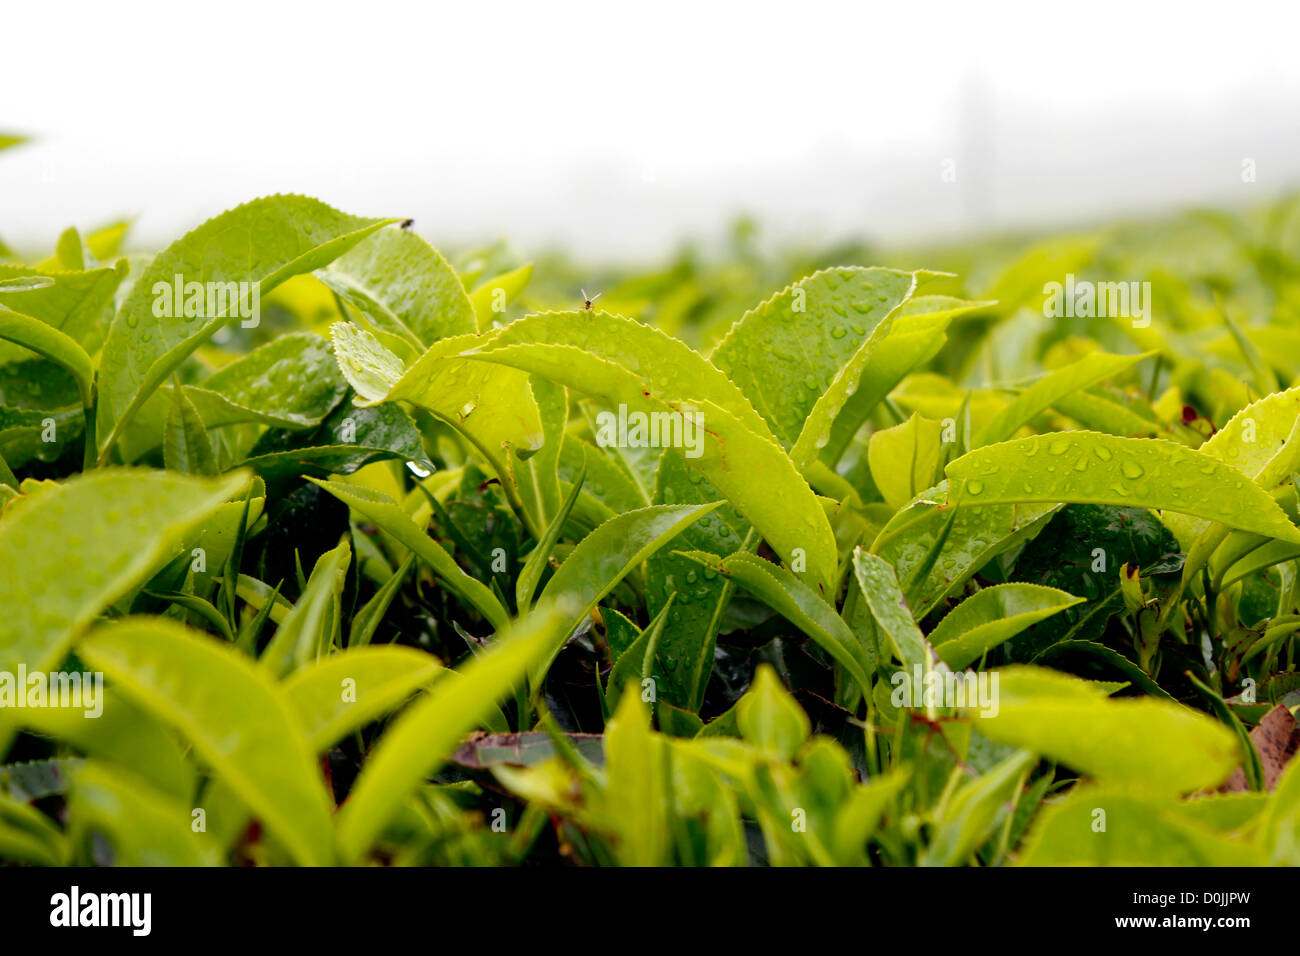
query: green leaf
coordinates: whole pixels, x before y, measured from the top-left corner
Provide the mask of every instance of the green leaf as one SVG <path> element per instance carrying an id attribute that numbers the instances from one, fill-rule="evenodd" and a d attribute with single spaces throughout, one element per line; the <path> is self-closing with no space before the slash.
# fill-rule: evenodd
<path id="1" fill-rule="evenodd" d="M 368 645 L 392 602 L 416 561 L 416 554 L 410 551 L 400 565 L 367 603 L 355 613 L 352 619 L 348 640 L 348 648 L 355 648 Z"/>
<path id="2" fill-rule="evenodd" d="M 290 333 L 258 347 L 217 371 L 197 385 L 187 386 L 185 390 L 209 429 L 234 423 L 255 421 L 287 428 L 302 428 L 319 424 L 346 394 L 347 386 L 338 369 L 328 342 L 320 336 L 309 333 Z"/>
<path id="3" fill-rule="evenodd" d="M 438 684 L 432 692 L 393 722 L 371 752 L 347 799 L 338 813 L 337 838 L 343 862 L 356 863 L 368 852 L 411 791 L 451 757 L 463 736 L 487 718 L 499 700 L 505 699 L 560 637 L 571 616 L 570 609 L 549 607 L 540 607 L 500 636 L 491 648 L 470 660 L 456 681 Z"/>
<path id="4" fill-rule="evenodd" d="M 363 401 L 373 403 L 382 402 L 405 371 L 404 363 L 383 345 L 372 333 L 350 322 L 335 322 L 329 328 L 337 363 L 342 374 Z"/>
<path id="5" fill-rule="evenodd" d="M 968 782 L 942 807 L 937 820 L 937 833 L 920 860 L 921 866 L 953 866 L 965 862 L 990 835 L 996 821 L 999 809 L 1010 800 L 1035 762 L 1033 754 L 1021 752 L 1008 758 L 989 771 Z"/>
<path id="6" fill-rule="evenodd" d="M 1025 866 L 1118 866 L 1209 867 L 1262 865 L 1267 861 L 1257 847 L 1240 839 L 1230 839 L 1189 818 L 1182 807 L 1192 807 L 1201 801 L 1180 804 L 1159 800 L 1121 788 L 1082 787 L 1075 790 L 1062 803 L 1044 805 L 1016 863 Z M 1097 811 L 1104 812 L 1104 829 L 1098 827 L 1103 819 Z"/>
<path id="7" fill-rule="evenodd" d="M 617 834 L 616 849 L 618 861 L 622 866 L 662 866 L 672 862 L 672 840 L 666 794 L 670 792 L 664 740 L 651 730 L 649 710 L 642 704 L 638 688 L 629 687 L 624 693 L 617 710 L 606 727 L 605 744 L 607 782 L 604 803 L 610 824 Z"/>
<path id="8" fill-rule="evenodd" d="M 429 684 L 444 668 L 434 656 L 412 648 L 394 645 L 385 647 L 359 647 L 335 654 L 297 670 L 284 682 L 283 689 L 296 711 L 309 743 L 315 752 L 323 753 L 348 734 L 397 709 L 419 689 Z"/>
<path id="9" fill-rule="evenodd" d="M 192 829 L 191 806 L 152 788 L 144 781 L 110 765 L 89 761 L 77 771 L 69 803 L 69 830 L 75 842 L 79 834 L 97 833 L 104 836 L 112 852 L 112 865 L 124 867 L 175 867 L 216 866 L 222 863 L 220 849 L 207 833 Z"/>
<path id="10" fill-rule="evenodd" d="M 919 296 L 904 302 L 888 320 L 879 324 L 843 368 L 815 405 L 791 451 L 791 457 L 804 473 L 816 457 L 832 468 L 837 464 L 855 435 L 882 399 L 910 372 L 937 354 L 946 341 L 945 331 L 954 316 L 986 307 L 992 303 L 958 300 L 943 296 Z"/>
<path id="11" fill-rule="evenodd" d="M 914 274 L 885 269 L 848 267 L 824 270 L 796 282 L 746 314 L 732 328 L 711 355 L 711 361 L 739 386 L 788 449 L 796 442 L 819 398 L 825 393 L 874 329 L 913 293 L 916 282 Z"/>
<path id="12" fill-rule="evenodd" d="M 944 617 L 929 635 L 929 639 L 940 659 L 952 669 L 961 669 L 980 659 L 983 654 L 1036 622 L 1084 601 L 1082 597 L 1076 597 L 1058 589 L 1031 584 L 1011 583 L 984 588 L 966 599 Z"/>
<path id="13" fill-rule="evenodd" d="M 872 434 L 868 449 L 868 460 L 873 480 L 886 503 L 897 509 L 931 486 L 941 458 L 941 439 L 943 428 L 942 422 L 923 418 L 915 412 L 907 422 L 893 427 L 879 430 Z"/>
<path id="14" fill-rule="evenodd" d="M 1242 409 L 1198 449 L 1200 454 L 1210 457 L 1261 485 L 1264 491 L 1271 491 L 1295 470 L 1295 457 L 1300 449 L 1292 438 L 1300 413 L 1300 386 L 1271 394 Z M 1161 517 L 1184 545 L 1189 546 L 1208 526 L 1207 522 L 1176 513 Z"/>
<path id="15" fill-rule="evenodd" d="M 856 547 L 853 554 L 855 577 L 878 629 L 885 634 L 896 656 L 910 675 L 916 667 L 924 673 L 934 669 L 935 651 L 924 638 L 908 609 L 893 569 L 888 563 L 878 556 Z"/>
<path id="16" fill-rule="evenodd" d="M 404 229 L 379 231 L 322 269 L 317 269 L 314 275 L 379 331 L 403 339 L 419 351 L 441 339 L 477 331 L 475 309 L 457 274 L 440 254 L 417 234 Z"/>
<path id="17" fill-rule="evenodd" d="M 1086 391 L 1080 391 L 1055 400 L 1053 406 L 1057 411 L 1078 423 L 1085 429 L 1126 437 L 1154 437 L 1162 430 L 1159 422 L 1123 404 L 1109 395 Z"/>
<path id="18" fill-rule="evenodd" d="M 531 279 L 534 267 L 529 263 L 487 280 L 474 289 L 470 295 L 478 325 L 478 330 L 486 330 L 490 328 L 495 317 L 505 312 L 516 300 Z"/>
<path id="19" fill-rule="evenodd" d="M 49 276 L 39 275 L 30 275 L 0 280 L 0 294 L 12 294 L 18 292 L 28 292 L 51 287 L 55 284 L 55 280 Z"/>
<path id="20" fill-rule="evenodd" d="M 114 295 L 127 272 L 125 261 L 114 267 L 71 272 L 51 271 L 47 274 L 27 267 L 12 265 L 0 265 L 0 281 L 23 280 L 44 280 L 22 292 L 14 285 L 3 297 L 4 307 L 39 320 L 60 331 L 78 343 L 89 354 L 93 354 L 102 342 L 105 326 L 111 317 Z M 0 363 L 31 355 L 28 351 L 0 343 Z"/>
<path id="21" fill-rule="evenodd" d="M 658 697 L 698 712 L 713 668 L 716 637 L 735 587 L 727 578 L 676 552 L 705 551 L 723 558 L 742 548 L 748 535 L 757 537 L 728 504 L 685 529 L 679 537 L 651 558 L 647 566 L 646 591 L 648 613 L 657 616 L 671 599 L 674 605 L 658 645 L 659 673 Z M 691 469 L 680 455 L 662 455 L 656 479 L 655 503 L 692 504 L 716 500 L 721 496 L 698 472 Z"/>
<path id="22" fill-rule="evenodd" d="M 889 520 L 870 548 L 895 567 L 898 577 L 907 582 L 915 600 L 917 619 L 923 618 L 946 597 L 961 588 L 967 580 L 991 559 L 1038 533 L 1061 505 L 1049 504 L 974 506 L 967 501 L 952 514 L 945 481 L 923 493 Z M 942 541 L 938 555 L 923 581 L 913 581 L 941 537 Z"/>
<path id="23" fill-rule="evenodd" d="M 1074 502 L 1144 507 L 1194 515 L 1238 529 L 1300 543 L 1300 532 L 1263 489 L 1211 456 L 1165 440 L 1123 438 L 1091 432 L 1067 432 L 1010 441 L 974 450 L 950 463 L 946 469 L 952 502 L 982 505 L 1028 502 Z"/>
<path id="24" fill-rule="evenodd" d="M 525 613 L 531 605 L 536 588 L 558 542 L 562 530 L 582 489 L 585 478 L 585 463 L 583 471 L 579 473 L 559 510 L 529 554 L 516 581 L 516 605 L 520 613 Z"/>
<path id="25" fill-rule="evenodd" d="M 83 405 L 90 406 L 94 379 L 94 369 L 90 358 L 82 347 L 72 338 L 58 329 L 40 320 L 0 307 L 0 338 L 19 344 L 57 363 L 69 371 L 77 381 Z"/>
<path id="26" fill-rule="evenodd" d="M 603 691 L 606 708 L 613 710 L 621 699 L 623 688 L 630 683 L 641 687 L 640 682 L 653 677 L 656 652 L 671 605 L 671 598 L 643 630 L 639 630 L 617 611 L 610 610 L 603 613 L 608 637 L 624 627 L 631 628 L 635 637 L 619 654 L 615 650 L 616 640 L 610 639 L 611 655 L 614 659 Z"/>
<path id="27" fill-rule="evenodd" d="M 584 470 L 587 475 L 579 501 L 575 506 L 575 514 L 598 509 L 602 516 L 596 524 L 617 514 L 654 504 L 667 502 L 652 500 L 636 482 L 603 450 L 570 434 L 566 434 L 559 464 L 559 478 L 572 484 Z M 717 500 L 721 495 L 715 495 L 706 500 Z M 674 456 L 660 456 L 663 460 Z"/>
<path id="28" fill-rule="evenodd" d="M 140 705 L 183 732 L 200 756 L 284 845 L 299 865 L 322 865 L 330 862 L 330 805 L 301 724 L 283 692 L 233 647 L 193 633 L 166 618 L 131 618 L 99 630 L 81 643 L 79 653 L 93 666 L 103 671 Z"/>
<path id="29" fill-rule="evenodd" d="M 736 718 L 743 739 L 786 760 L 790 760 L 811 734 L 811 723 L 803 710 L 782 685 L 773 668 L 766 663 L 757 669 L 752 686 L 738 702 Z"/>
<path id="30" fill-rule="evenodd" d="M 578 544 L 546 585 L 540 600 L 554 603 L 563 600 L 573 604 L 578 610 L 571 625 L 538 668 L 530 672 L 533 688 L 539 688 L 546 671 L 578 624 L 625 577 L 671 540 L 683 529 L 715 509 L 718 502 L 693 506 L 652 506 L 615 517 L 595 529 Z"/>
<path id="31" fill-rule="evenodd" d="M 67 270 L 84 270 L 87 266 L 87 259 L 91 259 L 90 251 L 85 245 L 79 232 L 74 227 L 70 227 L 61 234 L 56 244 L 55 257 L 57 267 Z"/>
<path id="32" fill-rule="evenodd" d="M 196 773 L 177 737 L 170 728 L 131 702 L 120 689 L 110 684 L 102 688 L 102 714 L 89 720 L 85 709 L 60 707 L 26 708 L 20 712 L 20 721 L 25 728 L 44 737 L 51 738 L 88 756 L 124 767 L 160 791 L 178 800 L 189 800 L 195 791 Z"/>
<path id="33" fill-rule="evenodd" d="M 278 626 L 276 633 L 259 658 L 259 666 L 274 677 L 281 677 L 300 668 L 310 660 L 318 660 L 329 652 L 332 633 L 331 608 L 335 606 L 343 587 L 351 557 L 351 546 L 344 540 L 337 547 L 319 557 L 297 603 Z"/>
<path id="34" fill-rule="evenodd" d="M 845 668 L 865 694 L 869 694 L 874 661 L 871 651 L 826 601 L 788 571 L 747 552 L 739 552 L 723 559 L 705 552 L 685 552 L 685 556 L 726 577 L 758 597 L 811 638 Z"/>
<path id="35" fill-rule="evenodd" d="M 1063 398 L 1121 374 L 1154 353 L 1145 353 L 1138 355 L 1113 355 L 1102 352 L 1094 352 L 1071 364 L 1048 374 L 1024 390 L 990 422 L 976 433 L 971 447 L 975 448 L 1007 440 L 1022 426 Z"/>
<path id="36" fill-rule="evenodd" d="M 842 805 L 836 819 L 833 849 L 842 865 L 865 865 L 867 861 L 865 850 L 867 841 L 877 829 L 883 815 L 911 777 L 911 768 L 906 765 L 898 769 L 871 779 L 865 785 L 856 787 Z"/>
<path id="37" fill-rule="evenodd" d="M 430 469 L 420 432 L 411 417 L 396 404 L 360 408 L 342 402 L 317 427 L 305 430 L 269 429 L 257 440 L 242 463 L 273 482 L 306 474 L 321 476 L 350 474 L 372 462 L 389 459 L 419 463 Z"/>
<path id="38" fill-rule="evenodd" d="M 514 475 L 521 502 L 531 527 L 544 528 L 552 521 L 561 508 L 562 499 L 559 476 L 559 461 L 565 436 L 569 413 L 568 393 L 564 387 L 537 376 L 531 376 L 530 386 L 540 414 L 544 435 L 541 447 L 525 461 L 518 463 Z"/>
<path id="39" fill-rule="evenodd" d="M 489 588 L 463 571 L 451 556 L 404 512 L 391 498 L 363 486 L 334 481 L 309 479 L 348 505 L 351 509 L 365 517 L 428 564 L 451 591 L 485 617 L 495 630 L 503 629 L 509 622 L 508 612 Z"/>
<path id="40" fill-rule="evenodd" d="M 43 813 L 11 797 L 0 793 L 0 859 L 21 863 L 28 863 L 45 866 L 67 866 L 69 851 L 65 837 Z"/>
<path id="41" fill-rule="evenodd" d="M 1041 666 L 1079 672 L 1082 661 L 1087 667 L 1086 673 L 1092 675 L 1095 671 L 1102 675 L 1124 680 L 1150 696 L 1171 701 L 1175 699 L 1135 663 L 1112 648 L 1090 641 L 1075 639 L 1062 639 L 1052 644 L 1033 657 L 1031 663 Z M 1105 607 L 1110 598 L 1090 604 L 1089 608 Z M 1122 598 L 1117 601 L 1122 606 Z"/>
<path id="42" fill-rule="evenodd" d="M 169 470 L 194 475 L 214 475 L 219 471 L 209 435 L 199 414 L 182 389 L 173 387 L 165 427 L 163 445 L 165 464 Z"/>
<path id="43" fill-rule="evenodd" d="M 7 609 L 0 619 L 0 670 L 16 672 L 20 664 L 30 672 L 46 671 L 62 662 L 73 641 L 105 608 L 137 586 L 174 544 L 179 532 L 203 519 L 247 483 L 247 474 L 231 475 L 220 481 L 206 481 L 146 470 L 110 469 L 76 477 L 12 504 L 0 528 L 0 607 Z"/>
<path id="44" fill-rule="evenodd" d="M 828 593 L 836 564 L 834 536 L 821 505 L 757 413 L 727 377 L 689 348 L 663 333 L 627 319 L 595 311 L 535 315 L 509 325 L 470 356 L 538 373 L 575 391 L 600 398 L 609 409 L 626 408 L 628 415 L 700 414 L 703 428 L 698 446 L 682 450 L 688 465 L 701 473 L 755 527 L 782 558 L 793 564 L 797 548 L 806 556 L 801 573 L 810 584 Z"/>
<path id="45" fill-rule="evenodd" d="M 1242 768 L 1249 787 L 1254 791 L 1261 791 L 1265 789 L 1264 771 L 1259 751 L 1240 719 L 1219 693 L 1189 672 L 1186 676 L 1188 680 L 1208 702 L 1214 715 L 1236 735 L 1240 747 Z"/>
<path id="46" fill-rule="evenodd" d="M 101 261 L 105 261 L 119 254 L 122 242 L 132 223 L 130 219 L 114 222 L 99 228 L 85 236 L 85 244 L 95 258 Z"/>
<path id="47" fill-rule="evenodd" d="M 545 439 L 544 424 L 526 372 L 463 359 L 459 353 L 482 339 L 472 335 L 447 338 L 432 346 L 405 372 L 400 362 L 367 333 L 341 322 L 330 327 L 340 368 L 357 391 L 360 404 L 377 404 L 384 401 L 405 401 L 425 409 L 460 433 L 484 456 L 504 487 L 527 516 L 537 512 L 523 508 L 514 473 L 517 461 L 541 449 Z M 540 535 L 541 526 L 532 530 Z"/>
<path id="48" fill-rule="evenodd" d="M 997 711 L 974 722 L 980 733 L 994 741 L 1034 751 L 1103 782 L 1172 794 L 1212 788 L 1223 782 L 1239 761 L 1240 754 L 1234 734 L 1212 718 L 1173 702 L 1143 698 L 1108 699 L 1091 691 L 1088 683 L 1035 667 L 1012 667 L 998 671 Z"/>
<path id="49" fill-rule="evenodd" d="M 101 359 L 98 406 L 101 459 L 105 458 L 129 422 L 158 387 L 194 350 L 223 326 L 238 320 L 239 293 L 214 315 L 181 315 L 175 307 L 168 316 L 160 292 L 173 289 L 178 275 L 182 283 L 250 283 L 260 297 L 291 277 L 323 266 L 393 220 L 359 218 L 343 214 L 318 201 L 298 196 L 272 196 L 247 203 L 207 221 L 157 255 L 133 284 L 110 327 Z"/>

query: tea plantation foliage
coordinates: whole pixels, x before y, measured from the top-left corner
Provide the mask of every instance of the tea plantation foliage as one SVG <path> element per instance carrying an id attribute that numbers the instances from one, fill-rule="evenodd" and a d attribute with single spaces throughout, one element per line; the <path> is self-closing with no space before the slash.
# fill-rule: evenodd
<path id="1" fill-rule="evenodd" d="M 62 236 L 49 258 L 0 252 L 0 858 L 21 864 L 956 865 L 1300 863 L 1300 762 L 1294 761 L 1300 561 L 1300 203 L 919 251 L 844 247 L 766 255 L 742 222 L 724 256 L 688 249 L 656 271 L 587 269 L 558 257 L 523 263 L 505 244 L 446 258 L 400 218 L 357 217 L 301 196 L 269 196 L 224 213 L 154 254 L 121 254 L 125 225 Z"/>

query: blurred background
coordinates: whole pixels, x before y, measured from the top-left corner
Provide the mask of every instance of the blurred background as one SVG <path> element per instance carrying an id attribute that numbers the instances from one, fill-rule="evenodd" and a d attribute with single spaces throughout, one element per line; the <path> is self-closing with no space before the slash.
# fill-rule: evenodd
<path id="1" fill-rule="evenodd" d="M 588 261 L 618 263 L 664 257 L 683 240 L 716 240 L 742 215 L 760 225 L 763 242 L 821 244 L 863 239 L 890 244 L 946 241 L 997 230 L 1059 228 L 1198 205 L 1233 208 L 1270 200 L 1300 183 L 1300 69 L 1297 5 L 1096 3 L 1068 9 L 1025 3 L 906 4 L 538 3 L 241 3 L 198 5 L 158 2 L 11 5 L 3 13 L 0 131 L 33 140 L 0 156 L 0 234 L 16 250 L 48 251 L 66 225 L 87 229 L 133 216 L 130 248 L 155 248 L 211 215 L 255 196 L 279 191 L 306 192 L 355 214 L 409 216 L 433 243 L 462 247 L 506 237 L 527 256 L 555 246 Z"/>

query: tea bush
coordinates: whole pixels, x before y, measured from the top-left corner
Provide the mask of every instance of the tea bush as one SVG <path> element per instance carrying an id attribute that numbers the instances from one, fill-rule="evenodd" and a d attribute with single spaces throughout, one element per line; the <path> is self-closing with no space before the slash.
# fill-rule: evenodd
<path id="1" fill-rule="evenodd" d="M 304 196 L 269 196 L 222 214 L 153 255 L 119 254 L 125 226 L 62 236 L 51 258 L 0 263 L 0 859 L 27 864 L 510 864 L 729 865 L 1292 864 L 1300 862 L 1300 773 L 1294 760 L 1300 503 L 1300 204 L 910 252 L 849 247 L 765 258 L 741 227 L 727 257 L 686 251 L 659 272 L 583 271 L 563 258 L 523 264 L 504 245 L 445 258 L 402 220 L 351 216 Z"/>

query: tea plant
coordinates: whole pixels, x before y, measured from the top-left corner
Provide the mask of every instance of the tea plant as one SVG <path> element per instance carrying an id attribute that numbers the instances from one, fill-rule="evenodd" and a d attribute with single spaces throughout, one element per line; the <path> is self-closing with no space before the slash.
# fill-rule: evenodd
<path id="1" fill-rule="evenodd" d="M 328 864 L 915 865 L 1300 863 L 1300 769 L 1273 745 L 1296 731 L 1300 464 L 1300 205 L 1007 244 L 927 251 L 944 273 L 842 264 L 882 256 L 851 248 L 767 262 L 743 249 L 717 265 L 689 254 L 657 274 L 585 276 L 564 260 L 524 265 L 499 247 L 446 259 L 400 219 L 354 217 L 302 196 L 269 196 L 220 215 L 154 255 L 118 255 L 124 228 L 65 233 L 49 260 L 0 263 L 0 858 L 25 864 Z M 1149 282 L 1147 300 L 1124 314 L 1043 305 L 1065 280 Z"/>

